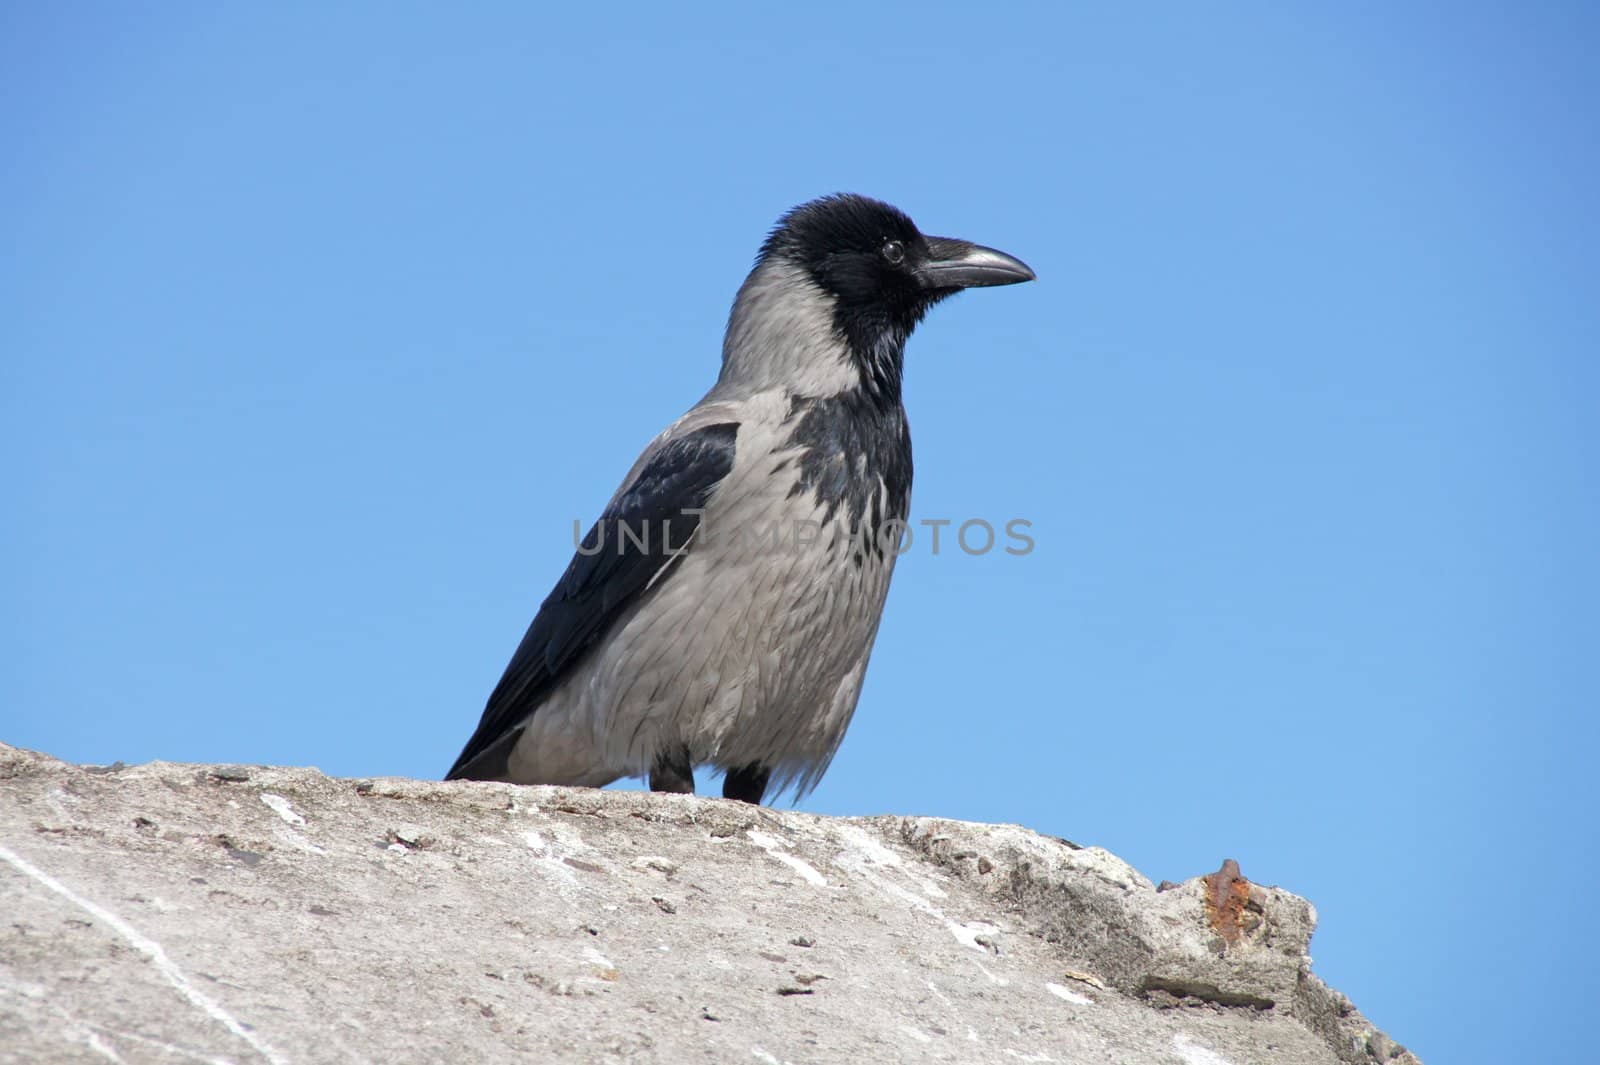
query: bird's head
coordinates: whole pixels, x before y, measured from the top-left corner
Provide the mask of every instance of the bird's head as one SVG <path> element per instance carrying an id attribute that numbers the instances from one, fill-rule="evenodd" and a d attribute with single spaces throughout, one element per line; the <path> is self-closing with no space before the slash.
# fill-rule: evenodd
<path id="1" fill-rule="evenodd" d="M 1027 264 L 1005 253 L 965 241 L 924 235 L 905 213 L 886 203 L 855 194 L 836 194 L 805 203 L 784 214 L 763 245 L 747 291 L 767 272 L 803 280 L 828 309 L 833 333 L 845 341 L 868 386 L 891 389 L 898 400 L 900 368 L 905 341 L 931 305 L 965 288 L 1014 284 L 1036 278 Z"/>

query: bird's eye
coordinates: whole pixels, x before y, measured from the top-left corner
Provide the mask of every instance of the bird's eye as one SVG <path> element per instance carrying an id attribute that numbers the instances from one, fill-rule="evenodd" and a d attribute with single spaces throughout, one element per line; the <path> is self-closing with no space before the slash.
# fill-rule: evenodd
<path id="1" fill-rule="evenodd" d="M 889 263 L 899 265 L 905 259 L 905 249 L 900 241 L 890 240 L 883 245 L 882 254 Z"/>

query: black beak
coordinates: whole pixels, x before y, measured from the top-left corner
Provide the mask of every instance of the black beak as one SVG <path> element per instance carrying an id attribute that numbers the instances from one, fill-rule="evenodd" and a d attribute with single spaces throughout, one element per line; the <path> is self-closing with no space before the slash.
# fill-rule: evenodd
<path id="1" fill-rule="evenodd" d="M 1034 280 L 1036 276 L 1033 270 L 1019 259 L 994 249 L 955 239 L 930 237 L 927 241 L 932 258 L 918 266 L 916 272 L 925 289 L 958 289 L 974 287 L 1007 285 Z"/>

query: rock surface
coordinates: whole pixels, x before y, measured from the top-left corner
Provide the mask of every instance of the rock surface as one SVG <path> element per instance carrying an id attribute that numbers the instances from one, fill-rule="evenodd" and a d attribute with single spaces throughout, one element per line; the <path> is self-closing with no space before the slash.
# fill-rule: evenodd
<path id="1" fill-rule="evenodd" d="M 24 1062 L 622 1061 L 655 1062 L 1095 1062 L 1221 1065 L 1416 1062 L 1311 973 L 1306 953 L 1316 914 L 1306 900 L 1239 878 L 1236 865 L 1162 890 L 1111 854 L 1013 828 L 917 818 L 836 819 L 693 797 L 490 784 L 331 779 L 314 770 L 165 764 L 86 769 L 0 743 L 0 1061 Z"/>

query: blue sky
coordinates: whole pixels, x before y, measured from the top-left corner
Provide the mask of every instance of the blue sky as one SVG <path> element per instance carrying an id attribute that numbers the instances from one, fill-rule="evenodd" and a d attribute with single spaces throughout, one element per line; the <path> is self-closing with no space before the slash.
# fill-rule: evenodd
<path id="1" fill-rule="evenodd" d="M 453 759 L 535 607 L 640 447 L 714 379 L 726 308 L 766 229 L 787 206 L 841 188 L 895 201 L 928 231 L 997 245 L 1035 266 L 1038 284 L 965 295 L 936 309 L 909 346 L 907 398 L 917 453 L 913 517 L 1032 521 L 1037 548 L 1024 558 L 914 550 L 901 561 L 857 718 L 831 771 L 802 808 L 830 814 L 910 813 L 1015 823 L 1116 851 L 1153 878 L 1187 879 L 1236 857 L 1249 877 L 1309 896 L 1321 912 L 1315 967 L 1395 1037 L 1434 1063 L 1583 1060 L 1570 989 L 1599 946 L 1594 921 L 1600 493 L 1595 492 L 1600 243 L 1597 15 L 1585 4 L 1051 5 L 975 13 L 968 6 L 562 9 L 172 5 L 6 5 L 0 13 L 0 227 L 0 443 L 12 472 L 0 542 L 0 738 L 78 761 L 169 759 L 313 764 L 333 774 L 440 775 Z"/>

